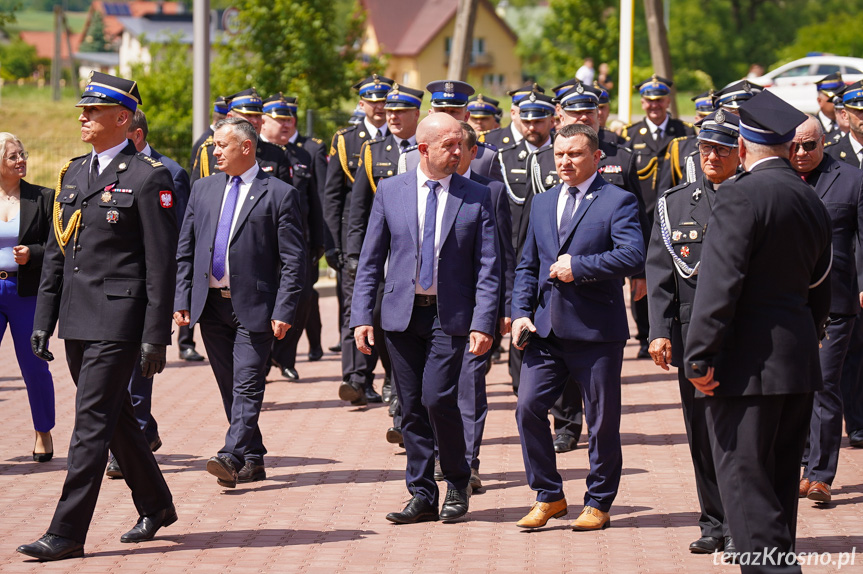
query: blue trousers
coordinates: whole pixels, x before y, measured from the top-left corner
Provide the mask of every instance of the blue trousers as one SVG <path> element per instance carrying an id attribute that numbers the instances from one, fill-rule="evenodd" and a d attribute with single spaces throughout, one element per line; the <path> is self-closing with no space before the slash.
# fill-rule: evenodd
<path id="1" fill-rule="evenodd" d="M 556 468 L 556 461 L 548 415 L 550 409 L 562 393 L 569 377 L 581 385 L 584 401 L 584 412 L 589 434 L 588 442 L 590 469 L 586 480 L 587 488 L 583 504 L 608 512 L 618 491 L 622 468 L 622 451 L 620 439 L 621 397 L 621 376 L 624 342 L 595 343 L 560 339 L 552 333 L 547 338 L 533 337 L 524 351 L 516 414 L 528 483 L 537 494 L 536 501 L 551 502 L 564 498 L 562 479 Z"/>
<path id="2" fill-rule="evenodd" d="M 402 411 L 402 430 L 407 458 L 406 479 L 407 488 L 412 495 L 419 496 L 436 507 L 439 502 L 439 492 L 434 477 L 434 446 L 437 438 L 441 468 L 450 488 L 467 489 L 470 473 L 465 456 L 466 449 L 462 419 L 458 404 L 459 375 L 467 342 L 467 336 L 447 336 L 440 327 L 436 306 L 414 308 L 408 328 L 405 332 L 386 332 L 386 341 L 392 362 L 393 383 L 396 387 Z"/>
<path id="3" fill-rule="evenodd" d="M 823 382 L 823 389 L 814 393 L 813 405 L 808 438 L 802 461 L 803 477 L 831 485 L 836 475 L 842 432 L 842 421 L 843 405 L 840 384 L 842 376 L 842 369 L 857 317 L 833 316 L 827 330 L 827 337 L 823 340 L 819 355 Z"/>
<path id="4" fill-rule="evenodd" d="M 242 468 L 246 461 L 263 465 L 263 457 L 266 453 L 258 423 L 264 394 L 265 376 L 273 338 L 273 332 L 252 332 L 241 325 L 234 314 L 231 299 L 221 297 L 217 289 L 210 289 L 207 301 L 200 320 L 202 339 L 219 388 L 229 425 L 224 445 L 218 453 L 230 457 L 237 468 Z"/>
<path id="5" fill-rule="evenodd" d="M 486 386 L 486 370 L 492 350 L 480 356 L 474 355 L 466 349 L 464 353 L 463 363 L 458 384 L 458 406 L 461 413 L 466 447 L 466 460 L 471 469 L 478 470 L 480 465 L 479 455 L 488 409 Z"/>
<path id="6" fill-rule="evenodd" d="M 17 276 L 0 281 L 0 342 L 8 326 L 9 326 L 17 359 L 27 391 L 34 428 L 40 432 L 49 432 L 55 426 L 55 405 L 53 379 L 47 363 L 34 355 L 30 344 L 37 296 L 21 297 L 17 294 Z"/>

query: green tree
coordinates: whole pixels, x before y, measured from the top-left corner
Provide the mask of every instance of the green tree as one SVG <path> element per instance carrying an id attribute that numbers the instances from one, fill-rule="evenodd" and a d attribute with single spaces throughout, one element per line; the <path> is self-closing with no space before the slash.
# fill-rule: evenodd
<path id="1" fill-rule="evenodd" d="M 105 31 L 103 18 L 99 12 L 93 12 L 93 16 L 85 38 L 80 47 L 80 51 L 85 52 L 106 52 L 110 51 L 110 46 L 105 35 Z"/>
<path id="2" fill-rule="evenodd" d="M 780 61 L 788 61 L 803 57 L 810 52 L 827 52 L 842 56 L 863 57 L 863 38 L 855 26 L 847 25 L 859 17 L 859 13 L 855 14 L 842 11 L 827 15 L 824 20 L 799 28 L 796 33 L 796 40 L 779 51 L 778 56 Z"/>
<path id="3" fill-rule="evenodd" d="M 188 45 L 180 43 L 179 38 L 163 44 L 147 44 L 153 62 L 148 66 L 141 64 L 133 65 L 131 77 L 137 80 L 142 100 L 142 109 L 147 116 L 149 131 L 148 141 L 157 149 L 183 165 L 188 165 L 192 138 L 192 99 L 191 80 L 193 73 L 191 62 L 191 52 Z"/>
<path id="4" fill-rule="evenodd" d="M 0 45 L 0 61 L 2 61 L 2 69 L 0 73 L 5 80 L 14 80 L 31 76 L 36 69 L 37 61 L 36 49 L 32 46 L 19 39 L 16 39 L 5 45 Z"/>

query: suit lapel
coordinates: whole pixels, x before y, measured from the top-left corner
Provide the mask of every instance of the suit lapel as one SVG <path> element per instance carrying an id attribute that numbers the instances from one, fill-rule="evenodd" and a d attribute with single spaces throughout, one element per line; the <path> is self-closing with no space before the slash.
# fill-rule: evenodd
<path id="1" fill-rule="evenodd" d="M 127 140 L 127 145 L 115 156 L 111 162 L 96 179 L 92 187 L 85 185 L 84 187 L 87 191 L 83 199 L 87 198 L 111 185 L 116 184 L 118 180 L 118 174 L 124 171 L 128 168 L 133 157 L 137 152 L 131 142 Z M 90 166 L 88 161 L 87 170 L 84 176 L 86 184 L 89 179 L 89 172 Z M 132 190 L 135 193 L 139 190 Z"/>
<path id="2" fill-rule="evenodd" d="M 464 178 L 457 174 L 453 174 L 442 220 L 442 228 L 440 231 L 441 244 L 443 244 L 451 229 L 457 214 L 464 200 Z"/>
<path id="3" fill-rule="evenodd" d="M 819 197 L 823 198 L 832 185 L 834 181 L 838 176 L 838 171 L 835 166 L 831 164 L 828 171 L 825 171 L 821 173 L 815 186 L 815 190 Z"/>
<path id="4" fill-rule="evenodd" d="M 707 224 L 711 211 L 710 205 L 712 204 L 714 192 L 710 190 L 703 177 L 701 183 L 697 189 L 701 191 L 700 200 L 695 200 L 694 196 L 690 198 L 690 218 L 696 222 L 703 226 Z"/>
<path id="5" fill-rule="evenodd" d="M 37 215 L 37 197 L 33 192 L 34 190 L 23 180 L 20 189 L 20 204 L 19 227 L 18 242 L 22 244 L 24 235 L 31 226 Z"/>
<path id="6" fill-rule="evenodd" d="M 240 210 L 231 241 L 234 240 L 254 207 L 266 193 L 268 189 L 269 177 L 261 170 L 259 170 L 251 185 L 246 197 L 242 204 L 238 206 Z"/>
<path id="7" fill-rule="evenodd" d="M 403 180 L 403 203 L 407 225 L 414 243 L 415 249 L 418 249 L 418 216 L 417 193 L 417 173 L 415 169 L 409 172 L 411 175 Z"/>

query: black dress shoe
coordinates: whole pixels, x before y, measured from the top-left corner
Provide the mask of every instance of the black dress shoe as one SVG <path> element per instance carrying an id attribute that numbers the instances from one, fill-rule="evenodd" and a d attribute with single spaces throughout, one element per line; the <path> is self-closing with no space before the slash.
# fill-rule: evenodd
<path id="1" fill-rule="evenodd" d="M 386 519 L 397 524 L 410 524 L 429 521 L 435 521 L 439 520 L 439 514 L 437 509 L 424 499 L 418 496 L 414 496 L 408 503 L 402 512 L 390 513 L 386 515 Z"/>
<path id="2" fill-rule="evenodd" d="M 403 445 L 404 441 L 402 432 L 400 427 L 390 427 L 386 433 L 386 439 L 388 443 L 392 444 L 396 444 Z"/>
<path id="3" fill-rule="evenodd" d="M 346 401 L 353 403 L 357 401 L 365 400 L 365 395 L 364 390 L 360 385 L 355 383 L 352 381 L 343 381 L 339 387 L 338 394 L 340 399 Z"/>
<path id="4" fill-rule="evenodd" d="M 397 395 L 392 395 L 389 404 L 388 411 L 389 417 L 393 417 L 400 412 L 400 405 L 399 400 Z"/>
<path id="5" fill-rule="evenodd" d="M 177 521 L 177 514 L 174 505 L 173 505 L 152 515 L 140 517 L 136 525 L 129 531 L 120 537 L 120 541 L 124 543 L 133 543 L 147 541 L 152 539 L 160 528 L 169 526 Z"/>
<path id="6" fill-rule="evenodd" d="M 282 375 L 286 378 L 290 380 L 295 381 L 299 380 L 299 376 L 297 371 L 293 368 L 289 367 L 285 367 L 281 369 Z"/>
<path id="7" fill-rule="evenodd" d="M 849 443 L 851 447 L 858 448 L 863 448 L 863 430 L 856 430 L 849 433 Z"/>
<path id="8" fill-rule="evenodd" d="M 157 436 L 154 440 L 150 442 L 150 444 L 151 452 L 155 453 L 157 451 L 161 448 L 162 444 L 163 444 L 159 436 Z"/>
<path id="9" fill-rule="evenodd" d="M 37 559 L 41 561 L 50 561 L 83 557 L 84 553 L 84 548 L 82 543 L 53 534 L 47 533 L 34 543 L 22 545 L 17 548 L 17 552 Z"/>
<path id="10" fill-rule="evenodd" d="M 724 554 L 730 558 L 726 558 L 726 561 L 734 563 L 739 553 L 737 550 L 735 545 L 731 536 L 724 536 Z"/>
<path id="11" fill-rule="evenodd" d="M 342 349 L 341 343 L 340 343 L 333 346 L 328 347 L 328 350 L 333 353 L 341 353 Z"/>
<path id="12" fill-rule="evenodd" d="M 443 474 L 439 459 L 435 458 L 434 475 L 434 480 L 438 482 L 445 480 L 445 475 Z"/>
<path id="13" fill-rule="evenodd" d="M 449 488 L 440 511 L 440 519 L 445 522 L 449 522 L 457 520 L 465 516 L 468 512 L 469 500 L 469 488 L 460 489 Z"/>
<path id="14" fill-rule="evenodd" d="M 648 342 L 644 341 L 639 343 L 639 350 L 637 354 L 637 359 L 650 359 L 651 357 L 649 353 L 649 347 Z"/>
<path id="15" fill-rule="evenodd" d="M 567 433 L 563 433 L 558 435 L 553 442 L 554 449 L 556 453 L 564 453 L 577 449 L 577 438 Z"/>
<path id="16" fill-rule="evenodd" d="M 265 480 L 266 476 L 265 468 L 263 464 L 258 464 L 251 461 L 247 460 L 242 468 L 238 473 L 238 477 L 237 482 L 242 483 L 248 483 Z"/>
<path id="17" fill-rule="evenodd" d="M 382 387 L 381 396 L 384 403 L 390 403 L 392 396 L 392 387 L 391 378 L 386 375 Z"/>
<path id="18" fill-rule="evenodd" d="M 238 480 L 238 474 L 232 460 L 228 457 L 224 455 L 218 455 L 210 458 L 207 462 L 206 468 L 207 472 L 217 477 L 219 485 L 230 488 L 235 488 Z"/>
<path id="19" fill-rule="evenodd" d="M 119 464 L 114 456 L 112 455 L 107 466 L 105 475 L 112 479 L 123 479 L 123 474 L 120 468 Z"/>
<path id="20" fill-rule="evenodd" d="M 723 539 L 710 536 L 703 536 L 689 545 L 689 552 L 696 554 L 711 554 L 720 550 L 723 548 L 724 543 Z"/>
<path id="21" fill-rule="evenodd" d="M 371 382 L 365 386 L 364 392 L 367 403 L 382 403 L 383 401 L 382 396 L 376 392 Z"/>
<path id="22" fill-rule="evenodd" d="M 477 469 L 471 469 L 471 473 L 469 483 L 471 490 L 471 494 L 478 492 L 483 489 L 483 485 Z"/>
<path id="23" fill-rule="evenodd" d="M 321 346 L 311 349 L 308 354 L 308 360 L 311 362 L 319 361 L 323 358 L 324 352 Z"/>
<path id="24" fill-rule="evenodd" d="M 197 352 L 194 348 L 187 348 L 180 351 L 179 355 L 181 359 L 186 361 L 197 362 L 204 361 L 204 357 Z"/>
<path id="25" fill-rule="evenodd" d="M 493 350 L 491 354 L 491 361 L 493 362 L 497 362 L 501 360 L 502 347 L 500 346 L 499 346 Z"/>

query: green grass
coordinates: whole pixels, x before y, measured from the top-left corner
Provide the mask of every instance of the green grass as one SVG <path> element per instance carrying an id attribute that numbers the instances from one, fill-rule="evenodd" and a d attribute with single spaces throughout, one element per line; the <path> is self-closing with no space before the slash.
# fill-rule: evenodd
<path id="1" fill-rule="evenodd" d="M 16 21 L 8 25 L 9 32 L 30 31 L 52 31 L 54 26 L 54 21 L 53 12 L 28 10 L 23 10 L 15 13 Z M 73 33 L 79 33 L 82 31 L 86 18 L 86 12 L 67 12 L 66 16 Z"/>

